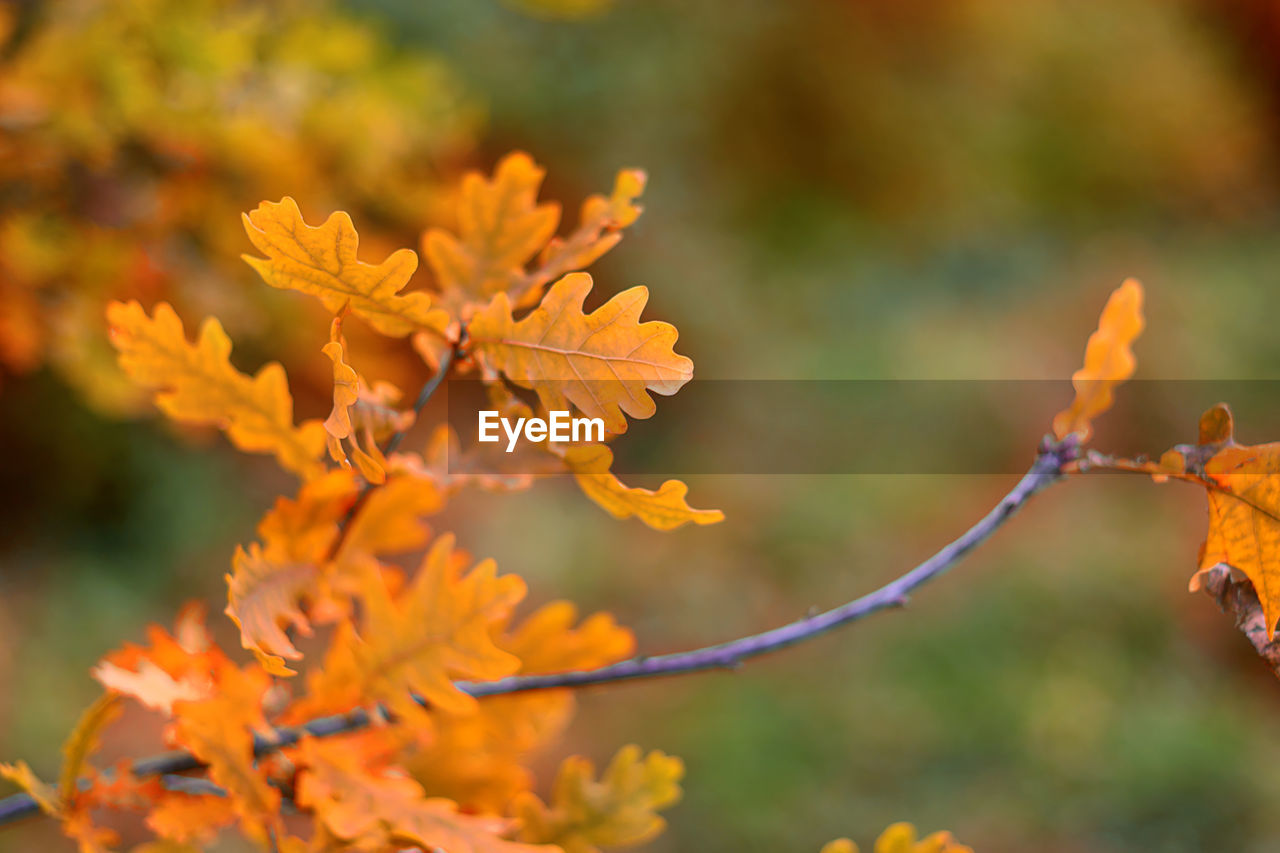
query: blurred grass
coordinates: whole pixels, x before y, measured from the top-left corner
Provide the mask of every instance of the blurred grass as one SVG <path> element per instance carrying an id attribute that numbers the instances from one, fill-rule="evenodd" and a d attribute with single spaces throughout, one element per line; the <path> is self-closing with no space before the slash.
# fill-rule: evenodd
<path id="1" fill-rule="evenodd" d="M 483 165 L 514 146 L 549 166 L 548 198 L 574 199 L 606 184 L 616 167 L 640 165 L 652 173 L 645 217 L 598 269 L 605 290 L 649 283 L 653 315 L 675 322 L 702 378 L 1064 378 L 1074 369 L 1106 293 L 1127 274 L 1147 282 L 1149 329 L 1137 346 L 1141 378 L 1277 378 L 1280 361 L 1276 98 L 1247 48 L 1232 6 L 1156 0 L 911 3 L 633 0 L 575 23 L 534 19 L 497 3 L 441 4 L 364 0 L 355 8 L 384 20 L 406 43 L 440 54 L 490 106 Z M 654 851 L 812 850 L 839 834 L 866 841 L 895 819 L 953 831 L 981 852 L 1272 851 L 1280 842 L 1280 688 L 1209 602 L 1184 592 L 1203 529 L 1202 499 L 1190 490 L 1107 476 L 1051 490 L 952 575 L 921 592 L 908 612 L 889 614 L 737 672 L 587 692 L 567 746 L 603 760 L 621 741 L 670 750 L 688 760 L 687 796 Z M 98 656 L 195 595 L 219 607 L 227 557 L 281 484 L 259 461 L 179 441 L 157 425 L 108 423 L 88 414 L 44 376 L 0 392 L 7 504 L 0 569 L 0 752 L 50 770 L 60 738 L 94 690 L 85 671 Z M 617 612 L 653 653 L 762 629 L 872 588 L 928 555 L 984 512 L 1011 481 L 990 477 L 773 477 L 691 477 L 693 502 L 726 510 L 725 525 L 666 534 L 612 521 L 565 485 L 509 497 L 464 495 L 440 522 L 469 548 L 529 578 L 534 600 L 562 597 Z M 1247 440 L 1273 438 L 1278 425 L 1242 422 Z M 1028 459 L 1039 435 L 1028 433 L 1009 458 Z M 0 849 L 26 849 L 28 836 L 0 834 Z"/>

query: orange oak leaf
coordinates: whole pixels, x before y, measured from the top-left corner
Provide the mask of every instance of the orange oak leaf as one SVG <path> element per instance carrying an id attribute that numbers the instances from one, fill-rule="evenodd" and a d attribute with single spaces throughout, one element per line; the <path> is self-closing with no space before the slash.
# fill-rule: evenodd
<path id="1" fill-rule="evenodd" d="M 1280 442 L 1252 446 L 1236 444 L 1233 437 L 1234 426 L 1230 411 L 1224 404 L 1219 404 L 1203 414 L 1200 424 L 1200 444 L 1193 448 L 1183 448 L 1186 469 L 1200 475 L 1214 487 L 1207 489 L 1209 521 L 1207 536 L 1200 553 L 1199 569 L 1189 582 L 1192 592 L 1200 589 L 1207 571 L 1220 563 L 1226 564 L 1246 576 L 1252 584 L 1261 604 L 1269 640 L 1274 637 L 1277 620 L 1280 616 Z"/>
<path id="2" fill-rule="evenodd" d="M 416 418 L 414 412 L 395 409 L 392 405 L 400 396 L 400 391 L 388 383 L 378 382 L 371 391 L 358 374 L 346 361 L 346 346 L 341 334 L 341 316 L 333 321 L 329 342 L 321 350 L 332 361 L 334 378 L 333 407 L 324 424 L 328 436 L 327 443 L 330 457 L 345 468 L 355 467 L 368 482 L 378 485 L 384 483 L 387 461 L 377 443 L 398 430 L 407 430 Z"/>
<path id="3" fill-rule="evenodd" d="M 1092 433 L 1092 420 L 1111 408 L 1115 387 L 1133 375 L 1136 364 L 1131 345 L 1145 327 L 1142 313 L 1143 289 L 1138 280 L 1128 279 L 1112 293 L 1100 317 L 1098 329 L 1090 336 L 1086 349 L 1084 366 L 1073 374 L 1072 380 L 1076 395 L 1070 407 L 1057 414 L 1053 421 L 1053 430 L 1059 441 L 1074 433 L 1084 443 Z"/>
<path id="4" fill-rule="evenodd" d="M 146 818 L 146 825 L 161 838 L 178 843 L 196 842 L 204 845 L 213 840 L 219 830 L 231 824 L 237 817 L 230 798 L 211 795 L 194 795 L 165 791 L 149 809 Z"/>
<path id="5" fill-rule="evenodd" d="M 594 668 L 618 661 L 633 653 L 635 646 L 634 634 L 628 629 L 618 625 L 611 613 L 594 613 L 576 627 L 577 607 L 568 601 L 553 601 L 541 607 L 513 628 L 503 632 L 498 639 L 499 646 L 519 658 L 521 674 L 542 674 Z"/>
<path id="6" fill-rule="evenodd" d="M 268 736 L 272 731 L 262 711 L 263 696 L 272 683 L 270 677 L 262 668 L 252 665 L 241 670 L 227 662 L 219 666 L 214 674 L 216 688 L 207 698 L 178 701 L 173 704 L 174 721 L 169 730 L 170 738 L 208 766 L 208 778 L 226 791 L 242 828 L 250 837 L 261 839 L 267 836 L 267 827 L 276 825 L 281 797 L 254 762 L 254 731 Z"/>
<path id="7" fill-rule="evenodd" d="M 232 561 L 233 573 L 226 576 L 228 585 L 228 606 L 225 611 L 240 629 L 242 645 L 253 652 L 263 667 L 271 674 L 284 677 L 297 674 L 284 663 L 284 659 L 299 660 L 303 655 L 292 643 L 285 629 L 294 628 L 306 637 L 312 633 L 310 621 L 300 607 L 301 600 L 315 592 L 320 580 L 320 569 L 314 562 L 278 562 L 271 560 L 257 543 L 252 543 L 247 550 L 237 545 Z"/>
<path id="8" fill-rule="evenodd" d="M 229 361 L 231 342 L 215 317 L 204 320 L 196 345 L 187 342 L 181 320 L 167 303 L 158 303 L 151 318 L 137 302 L 111 302 L 107 311 L 112 341 L 119 353 L 120 366 L 137 384 L 157 391 L 156 404 L 170 417 L 179 422 L 220 426 L 234 445 L 247 452 L 274 453 L 281 466 L 308 479 L 322 473 L 319 457 L 324 449 L 324 429 L 318 421 L 307 421 L 296 427 L 293 422 L 293 406 L 284 370 L 278 363 L 268 364 L 252 377 L 236 370 Z"/>
<path id="9" fill-rule="evenodd" d="M 845 838 L 839 838 L 828 842 L 821 848 L 820 853 L 859 853 L 859 848 L 851 839 Z"/>
<path id="10" fill-rule="evenodd" d="M 591 314 L 583 314 L 582 305 L 593 284 L 589 274 L 574 272 L 553 285 L 537 309 L 517 322 L 513 317 L 509 299 L 500 292 L 486 308 L 476 314 L 469 327 L 473 351 L 490 379 L 501 373 L 517 385 L 536 391 L 546 410 L 567 410 L 570 402 L 589 418 L 602 418 L 606 431 L 624 433 L 627 427 L 626 417 L 649 418 L 657 408 L 648 392 L 671 396 L 693 377 L 693 361 L 672 351 L 678 333 L 673 325 L 657 321 L 639 322 L 649 294 L 642 285 L 618 294 Z"/>
<path id="11" fill-rule="evenodd" d="M 447 303 L 459 316 L 467 303 L 485 304 L 497 293 L 508 290 L 523 280 L 525 266 L 552 238 L 559 223 L 561 207 L 554 203 L 538 204 L 536 198 L 545 173 L 526 153 L 516 152 L 505 157 L 498 165 L 491 181 L 478 172 L 470 172 L 463 178 L 458 204 L 458 237 L 442 229 L 430 229 L 423 235 L 422 250 Z"/>
<path id="12" fill-rule="evenodd" d="M 636 745 L 623 748 L 617 753 L 599 781 L 594 780 L 594 768 L 590 761 L 574 755 L 562 763 L 555 785 L 550 807 L 530 792 L 520 796 L 514 806 L 514 813 L 521 821 L 520 839 L 530 842 L 557 845 L 566 853 L 598 853 L 600 848 L 638 844 L 650 839 L 662 831 L 666 821 L 655 813 L 677 802 L 681 796 L 680 781 L 684 774 L 683 761 L 656 750 L 645 756 Z"/>
<path id="13" fill-rule="evenodd" d="M 613 460 L 612 450 L 601 443 L 567 448 L 564 457 L 578 484 L 586 495 L 616 518 L 623 519 L 635 516 L 649 526 L 659 530 L 672 530 L 690 522 L 699 525 L 713 524 L 723 520 L 723 512 L 716 510 L 695 510 L 686 503 L 687 485 L 679 480 L 666 480 L 657 491 L 625 486 L 610 470 Z"/>
<path id="14" fill-rule="evenodd" d="M 339 533 L 338 523 L 355 501 L 358 487 L 349 471 L 336 471 L 302 486 L 296 499 L 281 498 L 260 524 L 258 531 L 263 544 L 237 549 L 233 559 L 233 573 L 227 576 L 228 602 L 226 612 L 240 628 L 242 645 L 253 652 L 272 675 L 290 676 L 296 673 L 285 665 L 285 659 L 299 660 L 302 656 L 285 632 L 291 628 L 309 636 L 314 613 L 304 612 L 303 602 L 327 608 L 325 615 L 346 611 L 332 584 L 334 574 L 355 572 L 355 567 L 374 560 L 376 554 L 411 550 L 425 543 L 430 532 L 420 521 L 420 516 L 437 510 L 442 502 L 430 481 L 402 476 L 373 493 L 352 522 L 335 566 L 331 569 L 327 556 Z"/>
<path id="15" fill-rule="evenodd" d="M 171 714 L 175 702 L 182 700 L 197 700 L 208 696 L 215 690 L 215 672 L 228 662 L 224 654 L 211 644 L 203 619 L 203 610 L 197 605 L 188 605 L 180 612 L 173 635 L 158 626 L 149 626 L 147 630 L 149 645 L 141 646 L 129 643 L 122 650 L 106 655 L 91 672 L 92 676 L 108 689 L 133 698 L 145 705 L 166 714 Z"/>
<path id="16" fill-rule="evenodd" d="M 585 200 L 581 209 L 579 227 L 564 239 L 553 238 L 540 255 L 538 265 L 518 284 L 507 291 L 515 305 L 524 306 L 537 300 L 546 284 L 568 273 L 586 268 L 614 247 L 623 238 L 620 230 L 634 224 L 644 209 L 634 202 L 643 193 L 647 180 L 646 172 L 635 169 L 619 171 L 611 196 L 594 195 Z"/>
<path id="17" fill-rule="evenodd" d="M 421 518 L 441 510 L 444 504 L 444 495 L 430 478 L 411 475 L 398 475 L 388 480 L 384 486 L 370 492 L 368 498 L 351 520 L 341 545 L 334 557 L 334 572 L 341 582 L 362 577 L 370 567 L 376 566 L 376 557 L 380 555 L 405 553 L 425 545 L 431 532 Z"/>
<path id="18" fill-rule="evenodd" d="M 349 437 L 352 432 L 350 409 L 358 399 L 359 378 L 355 370 L 346 362 L 345 347 L 341 334 L 341 318 L 335 318 L 331 326 L 330 341 L 322 347 L 322 353 L 332 361 L 334 386 L 332 411 L 323 424 L 331 439 L 343 439 Z M 332 455 L 333 444 L 331 440 L 330 446 Z"/>
<path id="19" fill-rule="evenodd" d="M 514 829 L 511 821 L 500 818 L 458 814 L 456 805 L 449 800 L 426 797 L 420 785 L 394 769 L 365 766 L 358 754 L 341 745 L 307 738 L 299 744 L 297 795 L 298 803 L 313 810 L 328 831 L 358 850 L 394 849 L 404 842 L 450 853 L 554 853 L 554 849 L 510 841 L 503 837 Z"/>
<path id="20" fill-rule="evenodd" d="M 526 592 L 524 581 L 515 575 L 498 576 L 493 560 L 483 561 L 464 574 L 453 550 L 453 536 L 442 536 L 433 544 L 409 586 L 393 599 L 381 573 L 365 568 L 359 591 L 365 609 L 358 634 L 349 621 L 339 624 L 322 667 L 308 678 L 309 697 L 292 711 L 344 710 L 359 704 L 383 703 L 399 717 L 427 723 L 412 695 L 417 694 L 441 711 L 452 713 L 472 712 L 476 700 L 454 687 L 453 678 L 495 679 L 514 673 L 520 660 L 496 646 L 490 633 L 493 625 L 504 621 Z"/>
<path id="21" fill-rule="evenodd" d="M 327 310 L 336 314 L 347 308 L 385 336 L 402 337 L 425 328 L 443 333 L 449 322 L 448 313 L 432 307 L 429 295 L 423 292 L 401 293 L 417 268 L 417 255 L 410 249 L 400 249 L 376 266 L 357 260 L 358 235 L 347 213 L 335 212 L 319 227 L 306 224 L 294 199 L 285 196 L 279 203 L 263 202 L 256 210 L 242 215 L 248 238 L 266 258 L 243 256 L 270 287 L 297 290 L 317 297 Z"/>
<path id="22" fill-rule="evenodd" d="M 433 714 L 435 737 L 405 762 L 406 769 L 433 795 L 446 796 L 468 809 L 504 814 L 513 796 L 531 787 L 531 775 L 524 765 L 530 753 L 556 739 L 568 724 L 575 703 L 571 690 L 545 690 L 528 693 L 489 697 L 480 703 L 476 713 L 465 715 Z M 555 601 L 543 606 L 514 627 L 496 634 L 495 644 L 521 659 L 519 674 L 541 674 L 599 667 L 622 660 L 634 652 L 634 636 L 606 613 L 595 613 L 577 625 L 577 609 L 568 601 Z"/>

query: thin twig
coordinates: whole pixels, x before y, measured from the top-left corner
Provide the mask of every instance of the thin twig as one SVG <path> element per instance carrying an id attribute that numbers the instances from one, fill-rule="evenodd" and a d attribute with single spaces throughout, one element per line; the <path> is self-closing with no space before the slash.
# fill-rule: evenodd
<path id="1" fill-rule="evenodd" d="M 596 669 L 555 674 L 515 676 L 490 682 L 455 682 L 457 689 L 477 698 L 540 690 L 576 687 L 634 679 L 660 677 L 711 669 L 736 667 L 751 658 L 791 646 L 886 609 L 905 606 L 912 591 L 939 577 L 994 533 L 1034 495 L 1062 478 L 1062 467 L 1076 458 L 1078 448 L 1073 440 L 1054 444 L 1046 440 L 1029 471 L 997 505 L 969 530 L 916 567 L 873 592 L 832 609 L 765 632 L 690 651 L 632 659 Z M 264 755 L 295 744 L 304 736 L 327 737 L 368 727 L 372 719 L 370 712 L 360 709 L 343 714 L 316 719 L 304 725 L 277 729 L 273 737 L 255 740 L 255 755 Z M 131 771 L 138 776 L 187 772 L 201 768 L 202 764 L 187 752 L 175 751 L 135 762 Z M 0 801 L 0 826 L 38 812 L 38 808 L 27 794 L 16 794 Z"/>

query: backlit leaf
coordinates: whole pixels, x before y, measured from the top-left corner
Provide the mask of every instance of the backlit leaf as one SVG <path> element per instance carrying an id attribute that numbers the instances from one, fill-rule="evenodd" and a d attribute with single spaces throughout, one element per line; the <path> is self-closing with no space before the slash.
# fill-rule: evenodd
<path id="1" fill-rule="evenodd" d="M 267 735 L 271 733 L 262 709 L 263 697 L 272 682 L 266 672 L 255 666 L 239 669 L 228 663 L 218 667 L 214 675 L 216 689 L 207 698 L 175 702 L 173 708 L 175 719 L 171 727 L 171 737 L 207 766 L 209 779 L 226 791 L 242 828 L 253 838 L 264 838 L 268 827 L 278 820 L 280 795 L 254 763 L 254 731 Z"/>
<path id="2" fill-rule="evenodd" d="M 395 770 L 365 766 L 358 753 L 344 748 L 342 744 L 306 738 L 300 745 L 297 759 L 302 766 L 297 785 L 298 803 L 314 810 L 329 832 L 360 850 L 397 849 L 403 842 L 449 853 L 554 853 L 553 849 L 509 841 L 502 837 L 513 829 L 510 821 L 499 818 L 458 814 L 456 805 L 448 800 L 426 797 L 419 784 Z"/>
<path id="3" fill-rule="evenodd" d="M 1059 440 L 1074 434 L 1084 443 L 1092 433 L 1092 420 L 1107 411 L 1112 405 L 1114 387 L 1133 375 L 1136 364 L 1131 345 L 1145 327 L 1142 313 L 1143 291 L 1141 284 L 1133 279 L 1128 279 L 1112 293 L 1100 317 L 1098 329 L 1090 336 L 1086 349 L 1084 366 L 1073 374 L 1072 380 L 1076 393 L 1072 405 L 1055 416 L 1052 429 Z"/>
<path id="4" fill-rule="evenodd" d="M 1190 587 L 1193 592 L 1200 588 L 1205 572 L 1220 563 L 1227 564 L 1245 575 L 1252 584 L 1262 606 L 1268 637 L 1273 639 L 1280 612 L 1280 443 L 1247 446 L 1234 443 L 1232 418 L 1226 405 L 1218 404 L 1201 418 L 1200 436 L 1212 442 L 1198 446 L 1188 462 L 1188 469 L 1200 474 L 1215 487 L 1207 490 L 1209 518 L 1208 532 L 1201 553 L 1198 572 L 1191 578 Z"/>
<path id="5" fill-rule="evenodd" d="M 656 812 L 675 803 L 681 796 L 679 782 L 685 772 L 681 760 L 654 750 L 645 757 L 637 746 L 627 746 L 618 752 L 600 780 L 595 781 L 592 763 L 580 757 L 570 757 L 562 763 L 556 782 L 551 806 L 547 806 L 534 794 L 526 794 L 517 800 L 515 812 L 522 822 L 520 838 L 530 842 L 558 845 L 566 853 L 596 853 L 600 847 L 624 846 L 642 843 L 660 833 L 666 823 Z"/>
<path id="6" fill-rule="evenodd" d="M 268 364 L 252 377 L 236 370 L 229 361 L 231 343 L 216 318 L 205 319 L 196 345 L 187 342 L 181 320 L 167 303 L 159 303 L 150 318 L 137 302 L 112 302 L 107 309 L 112 341 L 119 353 L 120 365 L 138 385 L 157 391 L 156 404 L 170 417 L 182 423 L 215 425 L 223 429 L 234 445 L 247 452 L 274 453 L 281 466 L 308 479 L 322 472 L 319 457 L 324 449 L 324 429 L 318 421 L 308 421 L 295 428 L 293 421 L 293 405 L 283 368 L 277 363 Z"/>
<path id="7" fill-rule="evenodd" d="M 624 486 L 610 470 L 613 460 L 612 450 L 603 444 L 569 447 L 565 453 L 565 460 L 582 491 L 595 502 L 616 518 L 623 519 L 635 516 L 649 526 L 659 530 L 671 530 L 690 522 L 699 525 L 712 524 L 723 520 L 724 516 L 720 510 L 695 510 L 686 503 L 687 485 L 678 480 L 666 480 L 657 491 Z"/>
<path id="8" fill-rule="evenodd" d="M 619 171 L 611 196 L 594 195 L 585 200 L 581 208 L 579 228 L 563 239 L 554 238 L 541 253 L 537 267 L 516 286 L 509 289 L 508 294 L 516 305 L 526 305 L 537 298 L 546 284 L 571 272 L 585 269 L 615 246 L 622 238 L 620 230 L 634 223 L 644 209 L 634 201 L 643 193 L 647 178 L 644 171 L 632 169 Z"/>
<path id="9" fill-rule="evenodd" d="M 322 669 L 309 678 L 308 709 L 342 710 L 356 705 L 383 702 L 400 717 L 420 718 L 422 712 L 412 698 L 415 692 L 441 711 L 460 713 L 473 712 L 476 700 L 454 687 L 454 678 L 497 679 L 515 672 L 520 660 L 497 647 L 491 635 L 493 625 L 502 623 L 525 594 L 525 583 L 515 575 L 498 576 L 493 561 L 485 560 L 464 574 L 454 557 L 452 536 L 442 536 L 435 542 L 409 586 L 394 598 L 380 574 L 366 567 L 360 591 L 365 611 L 358 634 L 347 622 L 339 626 Z"/>
<path id="10" fill-rule="evenodd" d="M 105 656 L 90 673 L 105 687 L 135 699 L 145 705 L 166 714 L 171 714 L 175 702 L 201 699 L 210 696 L 215 688 L 215 673 L 229 663 L 224 654 L 210 643 L 204 624 L 202 609 L 189 605 L 180 613 L 173 635 L 158 626 L 152 625 L 147 628 L 148 646 L 127 643 L 123 649 Z"/>
<path id="11" fill-rule="evenodd" d="M 561 207 L 554 203 L 537 204 L 536 197 L 545 173 L 527 154 L 516 152 L 505 157 L 497 166 L 492 181 L 477 172 L 468 173 L 463 179 L 458 206 L 458 236 L 441 229 L 431 229 L 424 234 L 422 248 L 447 303 L 457 315 L 467 303 L 485 304 L 497 293 L 508 290 L 523 280 L 525 266 L 552 238 L 559 223 Z"/>
<path id="12" fill-rule="evenodd" d="M 950 832 L 942 831 L 933 833 L 922 839 L 917 840 L 916 828 L 910 823 L 901 822 L 892 825 L 885 829 L 875 843 L 874 853 L 973 853 L 972 848 L 957 842 Z"/>
<path id="13" fill-rule="evenodd" d="M 316 296 L 329 311 L 336 314 L 347 308 L 384 335 L 400 338 L 418 330 L 431 329 L 443 332 L 450 320 L 446 312 L 432 307 L 430 297 L 424 292 L 401 293 L 417 268 L 417 255 L 410 249 L 400 249 L 376 266 L 357 260 L 358 235 L 347 213 L 335 212 L 319 227 L 306 224 L 295 201 L 287 196 L 278 203 L 264 202 L 242 218 L 251 243 L 267 257 L 243 256 L 269 286 L 295 290 Z"/>
<path id="14" fill-rule="evenodd" d="M 671 396 L 693 377 L 693 363 L 672 350 L 678 334 L 672 325 L 657 321 L 639 322 L 648 294 L 646 287 L 635 287 L 618 294 L 591 314 L 583 314 L 583 301 L 593 286 L 589 275 L 575 272 L 553 285 L 537 309 L 517 322 L 513 317 L 510 302 L 503 292 L 473 318 L 469 328 L 475 354 L 492 378 L 499 372 L 519 386 L 535 390 L 547 411 L 568 410 L 570 402 L 589 418 L 602 418 L 607 431 L 621 434 L 628 427 L 625 415 L 648 419 L 657 409 L 648 392 Z"/>
<path id="15" fill-rule="evenodd" d="M 447 796 L 467 808 L 504 814 L 513 796 L 530 788 L 531 775 L 524 766 L 531 752 L 555 740 L 566 728 L 576 703 L 571 690 L 563 689 L 487 697 L 471 715 L 433 714 L 434 736 L 428 745 L 413 755 L 404 765 L 431 794 Z M 542 607 L 513 627 L 498 633 L 496 645 L 520 659 L 518 674 L 541 674 L 599 667 L 622 660 L 633 653 L 635 644 L 632 632 L 617 625 L 611 614 L 595 613 L 577 625 L 577 609 L 567 601 L 554 601 Z"/>

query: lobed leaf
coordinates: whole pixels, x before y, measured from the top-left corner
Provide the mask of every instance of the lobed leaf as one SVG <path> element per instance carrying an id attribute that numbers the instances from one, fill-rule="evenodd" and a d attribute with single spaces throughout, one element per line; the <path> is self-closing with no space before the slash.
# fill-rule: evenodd
<path id="1" fill-rule="evenodd" d="M 686 501 L 688 486 L 679 480 L 667 480 L 656 490 L 625 486 L 610 470 L 613 460 L 612 450 L 604 445 L 594 444 L 567 448 L 564 460 L 573 473 L 576 481 L 586 495 L 616 518 L 625 519 L 635 516 L 652 528 L 665 531 L 674 529 L 691 522 L 698 525 L 712 524 L 724 520 L 724 513 L 718 510 L 699 510 L 691 508 Z"/>
<path id="2" fill-rule="evenodd" d="M 268 364 L 252 377 L 238 371 L 229 362 L 231 343 L 215 317 L 203 322 L 197 343 L 193 345 L 186 340 L 182 321 L 167 303 L 158 303 L 151 318 L 136 301 L 127 303 L 111 302 L 107 312 L 112 341 L 118 351 L 120 365 L 137 384 L 156 391 L 156 403 L 168 416 L 182 423 L 215 425 L 224 430 L 233 444 L 247 452 L 274 453 L 281 466 L 308 479 L 323 472 L 319 458 L 324 449 L 324 430 L 318 421 L 307 421 L 296 428 L 293 423 L 293 405 L 283 368 L 277 363 Z"/>
<path id="3" fill-rule="evenodd" d="M 301 766 L 297 786 L 298 803 L 314 810 L 320 823 L 335 836 L 359 850 L 398 849 L 404 842 L 450 853 L 554 853 L 553 849 L 510 841 L 502 837 L 511 831 L 512 822 L 500 818 L 459 814 L 455 803 L 441 798 L 427 798 L 420 784 L 390 768 L 370 767 L 343 744 L 306 738 L 299 744 L 298 761 Z"/>
<path id="4" fill-rule="evenodd" d="M 423 236 L 422 249 L 446 301 L 458 316 L 468 303 L 486 304 L 495 294 L 514 288 L 525 276 L 524 266 L 552 239 L 560 220 L 560 206 L 554 203 L 537 204 L 536 197 L 545 173 L 526 153 L 516 152 L 506 156 L 497 166 L 492 181 L 477 172 L 470 172 L 463 178 L 458 204 L 458 233 L 457 237 L 443 229 L 430 229 Z"/>
<path id="5" fill-rule="evenodd" d="M 1230 411 L 1223 403 L 1205 412 L 1200 424 L 1200 442 L 1189 461 L 1189 470 L 1202 475 L 1211 486 L 1207 489 L 1209 522 L 1206 538 L 1200 552 L 1199 569 L 1190 581 L 1190 590 L 1198 591 L 1206 571 L 1219 564 L 1226 564 L 1244 574 L 1252 584 L 1261 603 L 1269 641 L 1274 638 L 1277 620 L 1280 616 L 1280 442 L 1253 446 L 1235 444 L 1233 433 L 1234 426 Z"/>
<path id="6" fill-rule="evenodd" d="M 215 690 L 215 674 L 229 662 L 221 651 L 211 645 L 200 608 L 188 605 L 181 610 L 173 635 L 155 624 L 147 628 L 148 646 L 126 643 L 123 649 L 106 655 L 91 672 L 92 676 L 108 689 L 132 698 L 153 709 L 166 714 L 172 714 L 174 702 L 207 698 Z"/>
<path id="7" fill-rule="evenodd" d="M 269 675 L 256 665 L 239 669 L 228 663 L 218 666 L 214 674 L 215 689 L 206 698 L 175 702 L 173 706 L 174 720 L 170 731 L 172 738 L 208 767 L 208 778 L 225 790 L 242 829 L 253 838 L 262 840 L 279 820 L 280 792 L 271 786 L 263 772 L 255 763 L 253 733 L 272 734 L 262 709 L 264 695 L 272 682 Z"/>
<path id="8" fill-rule="evenodd" d="M 534 794 L 528 792 L 516 800 L 514 811 L 521 821 L 521 838 L 529 842 L 558 845 L 565 853 L 598 853 L 600 847 L 633 845 L 649 840 L 663 830 L 666 822 L 655 812 L 675 803 L 681 796 L 679 783 L 684 771 L 682 760 L 656 750 L 645 756 L 634 744 L 619 750 L 599 782 L 593 779 L 594 769 L 590 761 L 574 756 L 563 761 L 555 785 L 552 804 L 548 807 Z"/>
<path id="9" fill-rule="evenodd" d="M 328 311 L 337 314 L 347 308 L 379 332 L 390 337 L 402 337 L 427 328 L 443 334 L 450 320 L 447 312 L 432 307 L 429 295 L 423 292 L 401 293 L 417 268 L 417 255 L 410 249 L 400 249 L 375 266 L 357 259 L 359 237 L 347 213 L 336 211 L 320 226 L 307 225 L 294 199 L 285 196 L 279 203 L 265 202 L 242 217 L 250 242 L 267 257 L 243 256 L 270 287 L 295 290 L 317 297 Z"/>
<path id="10" fill-rule="evenodd" d="M 1053 431 L 1059 440 L 1075 434 L 1083 444 L 1092 435 L 1092 420 L 1111 408 L 1115 386 L 1132 377 L 1136 364 L 1131 345 L 1145 327 L 1142 313 L 1143 289 L 1136 279 L 1128 279 L 1112 293 L 1101 315 L 1098 328 L 1090 337 L 1086 349 L 1084 366 L 1073 374 L 1072 380 L 1076 393 L 1072 405 L 1056 415 L 1053 421 Z"/>
<path id="11" fill-rule="evenodd" d="M 412 775 L 432 792 L 453 798 L 464 808 L 505 814 L 513 797 L 531 787 L 532 777 L 524 765 L 532 752 L 556 739 L 569 723 L 575 703 L 572 690 L 539 691 L 490 697 L 480 702 L 474 714 L 433 714 L 434 738 L 404 764 Z M 577 608 L 567 601 L 555 601 L 543 606 L 512 628 L 494 629 L 497 646 L 521 659 L 518 674 L 540 674 L 594 668 L 622 660 L 634 652 L 634 637 L 630 631 L 617 625 L 611 614 L 595 613 L 577 625 Z"/>
<path id="12" fill-rule="evenodd" d="M 495 679 L 514 673 L 520 661 L 494 644 L 492 628 L 504 622 L 525 593 L 525 582 L 515 575 L 498 576 L 492 560 L 483 561 L 466 574 L 453 552 L 453 536 L 443 536 L 435 542 L 409 586 L 395 597 L 375 565 L 364 565 L 358 584 L 365 612 L 358 633 L 350 621 L 340 623 L 322 667 L 308 679 L 309 696 L 293 709 L 296 714 L 343 710 L 362 704 L 383 703 L 400 717 L 425 723 L 414 693 L 444 712 L 465 713 L 475 710 L 475 699 L 455 688 L 453 678 Z"/>
<path id="13" fill-rule="evenodd" d="M 649 293 L 642 285 L 619 293 L 590 315 L 583 312 L 583 303 L 593 284 L 589 275 L 575 272 L 554 284 L 537 309 L 519 321 L 514 320 L 509 299 L 503 292 L 473 318 L 469 330 L 474 353 L 491 378 L 500 373 L 519 386 L 536 391 L 545 410 L 568 410 L 570 402 L 588 418 L 602 418 L 607 431 L 620 434 L 628 428 L 625 415 L 648 419 L 657 409 L 648 391 L 671 396 L 693 377 L 693 362 L 672 350 L 678 334 L 674 326 L 658 321 L 639 322 Z"/>

